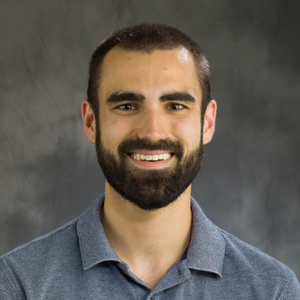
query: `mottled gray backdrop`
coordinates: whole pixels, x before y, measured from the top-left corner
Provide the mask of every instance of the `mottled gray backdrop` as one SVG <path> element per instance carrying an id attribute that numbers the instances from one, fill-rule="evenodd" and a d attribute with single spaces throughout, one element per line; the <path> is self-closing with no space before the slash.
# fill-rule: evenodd
<path id="1" fill-rule="evenodd" d="M 147 21 L 164 23 L 178 27 L 199 42 L 205 50 L 211 65 L 213 96 L 218 104 L 217 130 L 213 140 L 207 147 L 206 154 L 201 173 L 194 182 L 193 193 L 207 215 L 219 226 L 282 261 L 293 269 L 300 279 L 300 191 L 299 187 L 300 151 L 300 102 L 300 58 L 300 0 L 253 0 L 249 1 L 231 0 L 153 0 L 149 1 L 133 0 L 64 1 L 0 0 L 0 68 L 1 72 L 0 99 L 0 254 L 64 224 L 84 211 L 104 189 L 104 179 L 97 162 L 93 145 L 88 142 L 82 130 L 80 111 L 80 102 L 86 97 L 87 67 L 90 55 L 97 44 L 113 31 L 121 27 Z"/>

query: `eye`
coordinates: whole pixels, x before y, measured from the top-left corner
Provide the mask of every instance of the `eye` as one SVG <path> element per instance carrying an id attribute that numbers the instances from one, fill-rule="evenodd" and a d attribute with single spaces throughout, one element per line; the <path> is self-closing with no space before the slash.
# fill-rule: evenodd
<path id="1" fill-rule="evenodd" d="M 167 106 L 167 109 L 176 111 L 177 110 L 181 110 L 185 108 L 186 108 L 186 107 L 180 104 L 171 104 Z"/>
<path id="2" fill-rule="evenodd" d="M 136 108 L 134 105 L 130 104 L 123 104 L 121 105 L 116 108 L 124 111 L 135 110 Z"/>

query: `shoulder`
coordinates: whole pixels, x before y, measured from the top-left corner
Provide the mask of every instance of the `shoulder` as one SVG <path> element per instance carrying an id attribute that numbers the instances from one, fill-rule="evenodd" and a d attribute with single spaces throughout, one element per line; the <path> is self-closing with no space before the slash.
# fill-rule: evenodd
<path id="1" fill-rule="evenodd" d="M 293 271 L 288 267 L 282 263 L 258 249 L 240 240 L 240 239 L 233 235 L 220 229 L 225 242 L 225 253 L 223 265 L 223 279 L 235 278 L 236 282 L 244 282 L 246 289 L 255 286 L 255 289 L 264 289 L 267 291 L 274 293 L 274 298 L 276 294 L 276 299 L 299 299 L 294 296 L 296 295 L 300 297 L 300 285 Z"/>
<path id="2" fill-rule="evenodd" d="M 225 241 L 225 261 L 231 262 L 240 268 L 246 269 L 249 271 L 263 272 L 261 273 L 268 272 L 268 276 L 276 276 L 282 274 L 289 273 L 290 269 L 282 263 L 255 247 L 252 246 L 233 235 L 221 229 L 220 230 Z"/>
<path id="3" fill-rule="evenodd" d="M 5 296 L 5 299 L 23 299 L 24 296 L 22 290 L 31 280 L 37 282 L 43 279 L 45 269 L 46 270 L 51 273 L 51 271 L 59 267 L 63 267 L 64 262 L 78 258 L 79 254 L 78 247 L 78 242 L 76 229 L 77 219 L 76 219 L 51 232 L 16 248 L 0 257 L 0 298 Z M 10 295 L 14 293 L 14 297 Z"/>
<path id="4" fill-rule="evenodd" d="M 55 248 L 63 250 L 64 247 L 59 247 L 68 243 L 72 243 L 76 237 L 76 227 L 78 219 L 74 219 L 66 224 L 54 230 L 27 243 L 20 246 L 5 254 L 0 257 L 0 261 L 7 260 L 11 258 L 16 258 L 20 257 L 28 259 L 27 255 L 34 259 L 35 253 L 39 253 L 48 254 Z"/>
<path id="5" fill-rule="evenodd" d="M 203 269 L 210 270 L 214 269 L 222 278 L 234 278 L 241 279 L 245 278 L 249 283 L 252 280 L 269 280 L 273 279 L 284 280 L 295 276 L 291 269 L 275 259 L 258 249 L 244 242 L 237 237 L 221 229 L 207 218 L 197 202 L 192 197 L 193 223 L 193 229 L 192 238 L 190 244 L 191 248 L 196 247 L 198 251 L 193 251 L 193 255 L 202 263 L 197 266 Z"/>

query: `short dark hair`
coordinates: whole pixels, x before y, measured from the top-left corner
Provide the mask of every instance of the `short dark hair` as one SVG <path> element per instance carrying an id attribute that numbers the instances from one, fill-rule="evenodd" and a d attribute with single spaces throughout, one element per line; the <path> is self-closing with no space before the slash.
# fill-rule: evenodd
<path id="1" fill-rule="evenodd" d="M 209 65 L 203 50 L 197 43 L 188 36 L 176 28 L 162 24 L 150 23 L 143 23 L 141 24 L 121 29 L 108 36 L 94 51 L 91 58 L 89 68 L 89 77 L 87 94 L 89 102 L 95 114 L 96 119 L 98 119 L 99 107 L 98 91 L 100 87 L 101 71 L 101 67 L 104 57 L 112 48 L 117 47 L 126 50 L 145 52 L 149 52 L 150 53 L 155 50 L 170 50 L 182 47 L 186 48 L 192 55 L 195 63 L 202 92 L 202 104 L 201 108 L 202 120 L 206 109 L 207 105 L 211 99 L 211 92 L 209 78 Z"/>

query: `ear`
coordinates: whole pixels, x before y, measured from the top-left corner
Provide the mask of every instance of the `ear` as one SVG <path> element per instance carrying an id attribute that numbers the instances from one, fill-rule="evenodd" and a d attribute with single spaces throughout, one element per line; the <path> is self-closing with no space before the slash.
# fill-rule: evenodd
<path id="1" fill-rule="evenodd" d="M 213 136 L 215 129 L 215 124 L 217 109 L 217 105 L 215 101 L 213 100 L 212 100 L 208 103 L 204 117 L 203 128 L 203 144 L 206 144 L 210 142 Z"/>
<path id="2" fill-rule="evenodd" d="M 90 142 L 95 144 L 96 138 L 96 121 L 95 116 L 90 104 L 87 100 L 84 100 L 81 105 L 81 112 L 83 120 L 83 128 L 85 133 L 87 137 Z"/>

